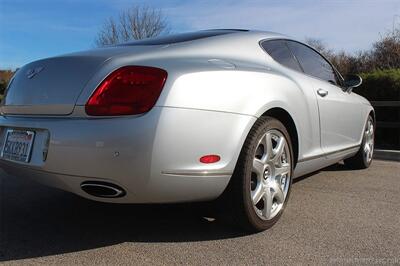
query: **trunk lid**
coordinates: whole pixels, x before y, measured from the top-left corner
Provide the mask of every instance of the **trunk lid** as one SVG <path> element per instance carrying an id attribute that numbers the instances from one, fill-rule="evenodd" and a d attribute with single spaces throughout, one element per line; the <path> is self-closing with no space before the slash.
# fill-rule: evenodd
<path id="1" fill-rule="evenodd" d="M 8 89 L 3 103 L 2 110 L 3 114 L 40 114 L 67 115 L 72 112 L 76 101 L 86 84 L 96 71 L 107 58 L 99 56 L 82 56 L 73 56 L 57 57 L 36 61 L 25 66 L 18 70 Z"/>

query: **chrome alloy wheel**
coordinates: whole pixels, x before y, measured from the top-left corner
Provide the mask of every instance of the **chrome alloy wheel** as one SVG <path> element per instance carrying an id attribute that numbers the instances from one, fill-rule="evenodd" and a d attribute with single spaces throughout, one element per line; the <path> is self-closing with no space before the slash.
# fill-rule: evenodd
<path id="1" fill-rule="evenodd" d="M 291 160 L 290 151 L 285 136 L 278 130 L 273 129 L 267 131 L 260 139 L 256 148 L 253 160 L 253 165 L 251 175 L 251 180 L 250 187 L 252 200 L 255 211 L 260 218 L 264 220 L 269 220 L 273 218 L 279 213 L 283 206 L 290 186 L 291 170 Z"/>
<path id="2" fill-rule="evenodd" d="M 364 154 L 365 160 L 368 164 L 372 160 L 374 148 L 374 125 L 372 119 L 369 119 L 364 133 L 364 145 L 363 150 L 364 148 Z"/>

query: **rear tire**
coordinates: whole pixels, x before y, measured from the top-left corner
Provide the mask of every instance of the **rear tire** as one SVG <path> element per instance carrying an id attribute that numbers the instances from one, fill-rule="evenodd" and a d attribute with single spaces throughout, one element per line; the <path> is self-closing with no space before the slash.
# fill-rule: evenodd
<path id="1" fill-rule="evenodd" d="M 374 122 L 372 116 L 369 116 L 366 125 L 364 129 L 363 139 L 359 150 L 356 155 L 348 159 L 344 160 L 345 165 L 352 169 L 365 169 L 369 167 L 372 161 L 373 154 L 374 148 L 374 137 L 375 129 Z"/>
<path id="2" fill-rule="evenodd" d="M 284 125 L 277 119 L 270 117 L 261 117 L 255 124 L 251 130 L 242 148 L 234 173 L 228 186 L 223 196 L 224 209 L 229 211 L 228 216 L 230 221 L 240 226 L 248 231 L 256 232 L 268 229 L 278 221 L 283 212 L 289 198 L 293 172 L 293 151 L 291 141 L 288 133 Z"/>

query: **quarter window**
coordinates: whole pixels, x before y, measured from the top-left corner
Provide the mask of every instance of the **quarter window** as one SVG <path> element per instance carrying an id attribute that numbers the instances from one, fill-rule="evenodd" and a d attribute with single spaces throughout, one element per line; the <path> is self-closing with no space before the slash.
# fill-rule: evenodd
<path id="1" fill-rule="evenodd" d="M 310 75 L 337 85 L 337 81 L 335 73 L 333 69 L 329 63 L 320 55 L 312 49 L 304 45 L 297 42 L 291 41 L 287 41 L 288 46 L 292 52 L 296 57 L 303 69 L 306 74 Z"/>
<path id="2" fill-rule="evenodd" d="M 301 71 L 302 71 L 298 63 L 284 41 L 282 40 L 269 40 L 271 41 L 266 41 L 261 44 L 264 49 L 273 59 L 281 64 L 294 70 Z"/>

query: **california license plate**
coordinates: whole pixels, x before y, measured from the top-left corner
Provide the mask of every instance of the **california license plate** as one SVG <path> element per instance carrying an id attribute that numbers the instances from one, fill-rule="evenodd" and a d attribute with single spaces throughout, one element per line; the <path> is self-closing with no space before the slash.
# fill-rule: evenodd
<path id="1" fill-rule="evenodd" d="M 35 135 L 35 132 L 31 131 L 23 130 L 8 129 L 5 136 L 4 143 L 1 153 L 1 157 L 8 160 L 16 161 L 21 162 L 28 163 L 30 160 L 31 151 Z"/>

